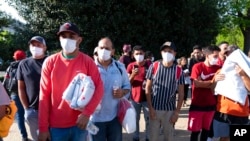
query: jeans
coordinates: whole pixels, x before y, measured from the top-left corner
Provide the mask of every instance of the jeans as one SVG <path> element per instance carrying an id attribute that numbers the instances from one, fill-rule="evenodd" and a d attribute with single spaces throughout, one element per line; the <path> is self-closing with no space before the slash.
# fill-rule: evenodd
<path id="1" fill-rule="evenodd" d="M 139 124 L 141 109 L 143 110 L 145 123 L 146 130 L 145 133 L 146 139 L 148 139 L 149 131 L 149 111 L 148 106 L 146 101 L 139 103 L 136 102 L 132 100 L 132 103 L 135 109 L 136 113 L 136 130 L 133 136 L 134 139 L 139 139 L 139 128 L 140 130 Z"/>
<path id="2" fill-rule="evenodd" d="M 92 122 L 99 128 L 99 132 L 95 135 L 92 135 L 93 139 L 93 141 L 122 141 L 122 127 L 118 120 L 118 118 L 114 118 L 113 120 L 106 122 Z"/>
<path id="3" fill-rule="evenodd" d="M 15 116 L 15 117 L 17 124 L 22 136 L 22 138 L 26 138 L 28 137 L 25 125 L 24 113 L 24 109 L 19 98 L 18 94 L 14 92 L 11 92 L 11 99 L 14 100 L 18 110 L 17 111 L 16 115 Z"/>
<path id="4" fill-rule="evenodd" d="M 74 127 L 64 128 L 50 128 L 51 141 L 88 141 L 86 140 L 87 138 L 87 133 L 89 133 L 85 130 L 83 130 L 77 127 L 78 126 L 72 126 Z"/>
<path id="5" fill-rule="evenodd" d="M 38 139 L 38 110 L 36 110 L 32 108 L 27 108 L 29 109 L 25 109 L 25 114 L 24 116 L 26 121 L 29 126 L 31 135 L 33 139 L 33 140 L 37 141 Z"/>

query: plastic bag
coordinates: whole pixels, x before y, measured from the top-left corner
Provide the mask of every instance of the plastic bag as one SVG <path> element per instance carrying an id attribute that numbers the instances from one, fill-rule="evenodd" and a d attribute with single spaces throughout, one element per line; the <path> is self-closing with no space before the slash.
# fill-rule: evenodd
<path id="1" fill-rule="evenodd" d="M 118 116 L 117 114 L 119 122 L 121 123 L 123 128 L 124 128 L 127 133 L 132 133 L 136 131 L 136 113 L 134 108 L 132 104 L 125 98 L 121 98 L 119 101 L 118 108 Z"/>
<path id="2" fill-rule="evenodd" d="M 63 94 L 62 99 L 66 100 L 69 104 L 71 108 L 78 110 L 82 110 L 89 102 L 91 99 L 93 95 L 95 90 L 95 86 L 90 76 L 88 76 L 82 73 L 79 73 L 74 77 L 72 81 L 66 89 Z"/>

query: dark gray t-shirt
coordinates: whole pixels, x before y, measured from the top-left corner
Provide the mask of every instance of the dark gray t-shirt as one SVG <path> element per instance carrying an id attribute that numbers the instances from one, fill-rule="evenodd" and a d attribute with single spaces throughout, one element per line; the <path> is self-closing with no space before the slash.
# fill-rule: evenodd
<path id="1" fill-rule="evenodd" d="M 18 67 L 17 74 L 17 79 L 25 82 L 26 90 L 29 106 L 29 107 L 34 109 L 38 110 L 39 94 L 40 86 L 40 82 L 42 65 L 46 57 L 45 57 L 41 59 L 35 59 L 31 57 L 21 61 Z"/>

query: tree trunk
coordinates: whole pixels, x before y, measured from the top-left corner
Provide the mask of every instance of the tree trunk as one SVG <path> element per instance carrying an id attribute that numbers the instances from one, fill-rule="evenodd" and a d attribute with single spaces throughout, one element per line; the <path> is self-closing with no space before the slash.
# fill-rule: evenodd
<path id="1" fill-rule="evenodd" d="M 243 49 L 244 53 L 246 53 L 247 54 L 250 49 L 250 27 L 248 27 L 243 31 L 244 41 L 244 51 Z"/>

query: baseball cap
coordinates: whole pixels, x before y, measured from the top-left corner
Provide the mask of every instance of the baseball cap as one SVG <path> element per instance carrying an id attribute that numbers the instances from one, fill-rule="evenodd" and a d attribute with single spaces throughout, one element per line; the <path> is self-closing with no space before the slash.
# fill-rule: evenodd
<path id="1" fill-rule="evenodd" d="M 169 41 L 167 41 L 160 47 L 160 51 L 164 50 L 165 48 L 169 47 L 175 51 L 176 51 L 176 47 L 174 43 Z"/>
<path id="2" fill-rule="evenodd" d="M 26 58 L 26 53 L 22 50 L 16 50 L 14 53 L 13 58 L 16 60 L 21 60 L 25 58 Z"/>
<path id="3" fill-rule="evenodd" d="M 40 36 L 35 36 L 31 38 L 29 42 L 30 45 L 31 41 L 37 41 L 45 45 L 46 47 L 46 43 L 44 38 Z"/>
<path id="4" fill-rule="evenodd" d="M 75 34 L 80 35 L 79 29 L 78 28 L 75 24 L 68 22 L 64 23 L 64 24 L 60 26 L 59 31 L 58 30 L 57 35 L 60 35 L 61 32 L 66 32 L 64 31 L 70 32 Z"/>
<path id="5" fill-rule="evenodd" d="M 130 52 L 131 50 L 131 45 L 127 44 L 124 44 L 123 47 L 123 51 L 126 52 Z"/>

